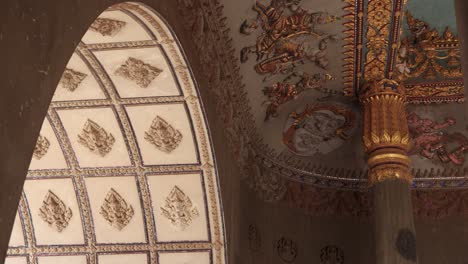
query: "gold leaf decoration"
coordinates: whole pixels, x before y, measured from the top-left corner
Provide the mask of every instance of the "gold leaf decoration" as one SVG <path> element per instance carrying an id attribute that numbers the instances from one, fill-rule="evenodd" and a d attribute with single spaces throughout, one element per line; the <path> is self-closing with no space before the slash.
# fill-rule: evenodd
<path id="1" fill-rule="evenodd" d="M 61 232 L 67 227 L 72 216 L 72 212 L 70 208 L 68 208 L 60 198 L 51 191 L 49 190 L 45 198 L 44 198 L 42 206 L 39 209 L 39 216 L 50 226 L 59 232 Z"/>
<path id="2" fill-rule="evenodd" d="M 199 213 L 196 207 L 192 203 L 191 199 L 177 186 L 174 186 L 172 190 L 168 196 L 165 201 L 165 206 L 161 208 L 161 214 L 169 220 L 170 220 L 172 224 L 181 230 L 185 230 L 192 223 L 195 218 L 199 216 Z"/>
<path id="3" fill-rule="evenodd" d="M 104 36 L 115 36 L 126 24 L 127 23 L 122 21 L 106 18 L 97 18 L 92 24 L 90 27 L 90 30 L 99 33 Z"/>
<path id="4" fill-rule="evenodd" d="M 40 160 L 47 152 L 50 146 L 50 144 L 49 140 L 45 137 L 41 135 L 40 134 L 37 140 L 33 154 L 33 157 L 36 159 Z"/>
<path id="5" fill-rule="evenodd" d="M 66 68 L 61 78 L 60 83 L 64 88 L 72 92 L 76 90 L 81 83 L 87 76 L 87 74 L 80 72 L 74 70 L 69 68 Z"/>
<path id="6" fill-rule="evenodd" d="M 132 57 L 129 57 L 115 72 L 116 75 L 123 77 L 132 81 L 136 82 L 136 84 L 142 88 L 147 88 L 150 84 L 163 70 L 148 64 L 142 61 Z"/>
<path id="7" fill-rule="evenodd" d="M 145 139 L 149 142 L 153 144 L 157 148 L 163 152 L 170 153 L 177 148 L 181 141 L 183 137 L 181 133 L 162 118 L 160 116 L 156 116 L 152 123 L 150 128 L 145 134 Z"/>
<path id="8" fill-rule="evenodd" d="M 107 132 L 100 126 L 95 122 L 89 119 L 87 119 L 86 123 L 85 123 L 81 133 L 78 136 L 78 142 L 89 149 L 92 152 L 98 154 L 103 157 L 109 153 L 112 149 L 115 139 L 112 134 Z"/>
<path id="9" fill-rule="evenodd" d="M 127 204 L 127 203 L 120 194 L 116 192 L 112 187 L 106 197 L 101 207 L 100 213 L 108 223 L 112 226 L 116 228 L 120 231 L 128 224 L 134 215 L 134 211 L 132 206 Z"/>

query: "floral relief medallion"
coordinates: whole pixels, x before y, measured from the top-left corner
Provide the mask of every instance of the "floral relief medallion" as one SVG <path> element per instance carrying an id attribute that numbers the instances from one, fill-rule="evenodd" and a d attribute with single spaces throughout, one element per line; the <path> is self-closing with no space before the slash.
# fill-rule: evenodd
<path id="1" fill-rule="evenodd" d="M 81 83 L 87 76 L 87 74 L 79 72 L 69 68 L 66 68 L 61 78 L 60 83 L 64 88 L 72 92 L 76 90 Z"/>
<path id="2" fill-rule="evenodd" d="M 90 151 L 99 155 L 103 157 L 107 155 L 112 149 L 113 144 L 115 143 L 115 139 L 112 134 L 107 132 L 100 126 L 95 122 L 90 119 L 87 119 L 86 123 L 85 123 L 81 133 L 78 136 L 78 142 L 89 149 Z"/>
<path id="3" fill-rule="evenodd" d="M 180 230 L 184 230 L 189 227 L 193 220 L 199 216 L 199 213 L 197 209 L 192 203 L 191 199 L 177 186 L 174 186 L 170 193 L 166 198 L 164 207 L 161 207 L 161 214 L 169 220 L 170 220 L 172 224 Z"/>
<path id="4" fill-rule="evenodd" d="M 109 224 L 114 227 L 120 231 L 126 226 L 128 225 L 134 214 L 133 206 L 127 204 L 127 203 L 120 194 L 116 192 L 112 187 L 106 197 L 100 209 L 100 213 Z"/>
<path id="5" fill-rule="evenodd" d="M 59 232 L 61 232 L 67 227 L 72 216 L 72 212 L 70 208 L 68 208 L 60 198 L 51 191 L 49 190 L 43 201 L 42 205 L 39 209 L 39 215 L 49 226 L 53 228 Z"/>
<path id="6" fill-rule="evenodd" d="M 115 74 L 122 77 L 135 82 L 139 86 L 142 88 L 147 88 L 156 77 L 160 75 L 163 70 L 160 69 L 135 58 L 129 57 L 115 72 Z"/>
<path id="7" fill-rule="evenodd" d="M 336 246 L 330 245 L 321 249 L 320 258 L 321 262 L 319 263 L 324 264 L 343 264 L 344 262 L 344 253 L 342 249 Z"/>
<path id="8" fill-rule="evenodd" d="M 285 262 L 290 263 L 294 262 L 297 256 L 298 252 L 297 244 L 293 241 L 293 240 L 282 237 L 277 241 L 277 252 L 279 257 Z"/>
<path id="9" fill-rule="evenodd" d="M 163 152 L 170 153 L 176 149 L 182 140 L 183 137 L 179 130 L 176 129 L 172 126 L 169 123 L 159 116 L 156 116 L 152 123 L 150 128 L 145 134 L 145 139 L 152 144 L 157 148 Z"/>
<path id="10" fill-rule="evenodd" d="M 116 35 L 126 24 L 127 23 L 122 21 L 106 18 L 97 18 L 92 24 L 90 27 L 90 30 L 99 33 L 104 36 L 108 36 L 112 37 Z"/>
<path id="11" fill-rule="evenodd" d="M 36 159 L 40 160 L 47 152 L 50 146 L 50 144 L 49 140 L 45 137 L 41 135 L 39 135 L 34 149 L 33 156 Z"/>

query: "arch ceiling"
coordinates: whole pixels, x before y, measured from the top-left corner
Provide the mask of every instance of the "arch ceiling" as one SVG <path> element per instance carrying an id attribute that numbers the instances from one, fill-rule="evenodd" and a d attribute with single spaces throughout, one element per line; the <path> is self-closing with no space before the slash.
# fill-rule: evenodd
<path id="1" fill-rule="evenodd" d="M 18 210 L 8 252 L 7 264 L 32 263 L 150 263 L 171 264 L 194 263 L 198 264 L 224 263 L 224 231 L 215 164 L 204 114 L 190 69 L 175 37 L 162 19 L 147 7 L 135 4 L 120 4 L 105 11 L 94 21 L 71 57 L 54 95 L 37 141 Z"/>

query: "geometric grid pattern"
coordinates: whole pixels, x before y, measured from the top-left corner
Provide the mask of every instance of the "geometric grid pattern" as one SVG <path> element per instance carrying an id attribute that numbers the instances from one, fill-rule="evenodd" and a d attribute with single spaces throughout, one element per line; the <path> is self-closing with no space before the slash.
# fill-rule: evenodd
<path id="1" fill-rule="evenodd" d="M 189 68 L 172 33 L 156 14 L 145 6 L 125 3 L 111 7 L 100 16 L 83 38 L 73 55 L 52 100 L 37 143 L 24 187 L 8 251 L 7 263 L 131 263 L 192 264 L 225 263 L 224 229 L 214 160 L 209 136 L 197 90 Z"/>

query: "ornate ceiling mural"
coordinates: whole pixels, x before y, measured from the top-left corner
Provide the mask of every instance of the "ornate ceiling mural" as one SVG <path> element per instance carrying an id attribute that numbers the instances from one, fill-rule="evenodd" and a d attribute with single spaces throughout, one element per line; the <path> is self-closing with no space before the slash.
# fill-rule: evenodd
<path id="1" fill-rule="evenodd" d="M 232 41 L 224 35 L 228 57 L 241 67 L 234 70 L 241 75 L 244 84 L 239 84 L 235 76 L 230 79 L 234 92 L 213 92 L 226 107 L 220 106 L 220 115 L 227 124 L 227 130 L 233 128 L 231 149 L 240 157 L 246 182 L 265 201 L 286 201 L 292 187 L 297 184 L 306 190 L 311 188 L 320 193 L 322 188 L 361 191 L 364 197 L 368 188 L 365 157 L 362 153 L 360 110 L 354 96 L 368 76 L 393 77 L 403 81 L 408 91 L 408 113 L 411 126 L 413 187 L 418 190 L 465 188 L 468 171 L 466 167 L 466 116 L 463 111 L 464 89 L 460 74 L 460 58 L 453 6 L 449 3 L 438 3 L 447 15 L 440 17 L 430 11 L 416 8 L 424 5 L 415 0 L 403 9 L 403 1 L 394 0 L 344 1 L 312 1 L 267 0 L 255 1 L 223 2 L 226 19 L 220 18 L 221 24 L 231 29 Z M 220 83 L 229 80 L 230 75 L 223 75 L 220 65 Z M 211 26 L 220 25 L 207 23 L 201 27 L 206 33 Z M 188 28 L 196 27 L 194 14 Z M 399 32 L 401 15 L 403 31 Z M 235 97 L 241 100 L 228 101 Z M 333 195 L 325 193 L 316 195 Z"/>
<path id="2" fill-rule="evenodd" d="M 205 264 L 224 263 L 225 259 L 223 222 L 217 180 L 217 174 L 208 131 L 196 86 L 190 70 L 177 41 L 170 30 L 154 11 L 138 4 L 121 4 L 110 8 L 93 23 L 72 55 L 54 95 L 38 138 L 20 202 L 6 262 L 10 264 L 29 263 L 152 263 L 169 264 L 196 263 Z"/>

